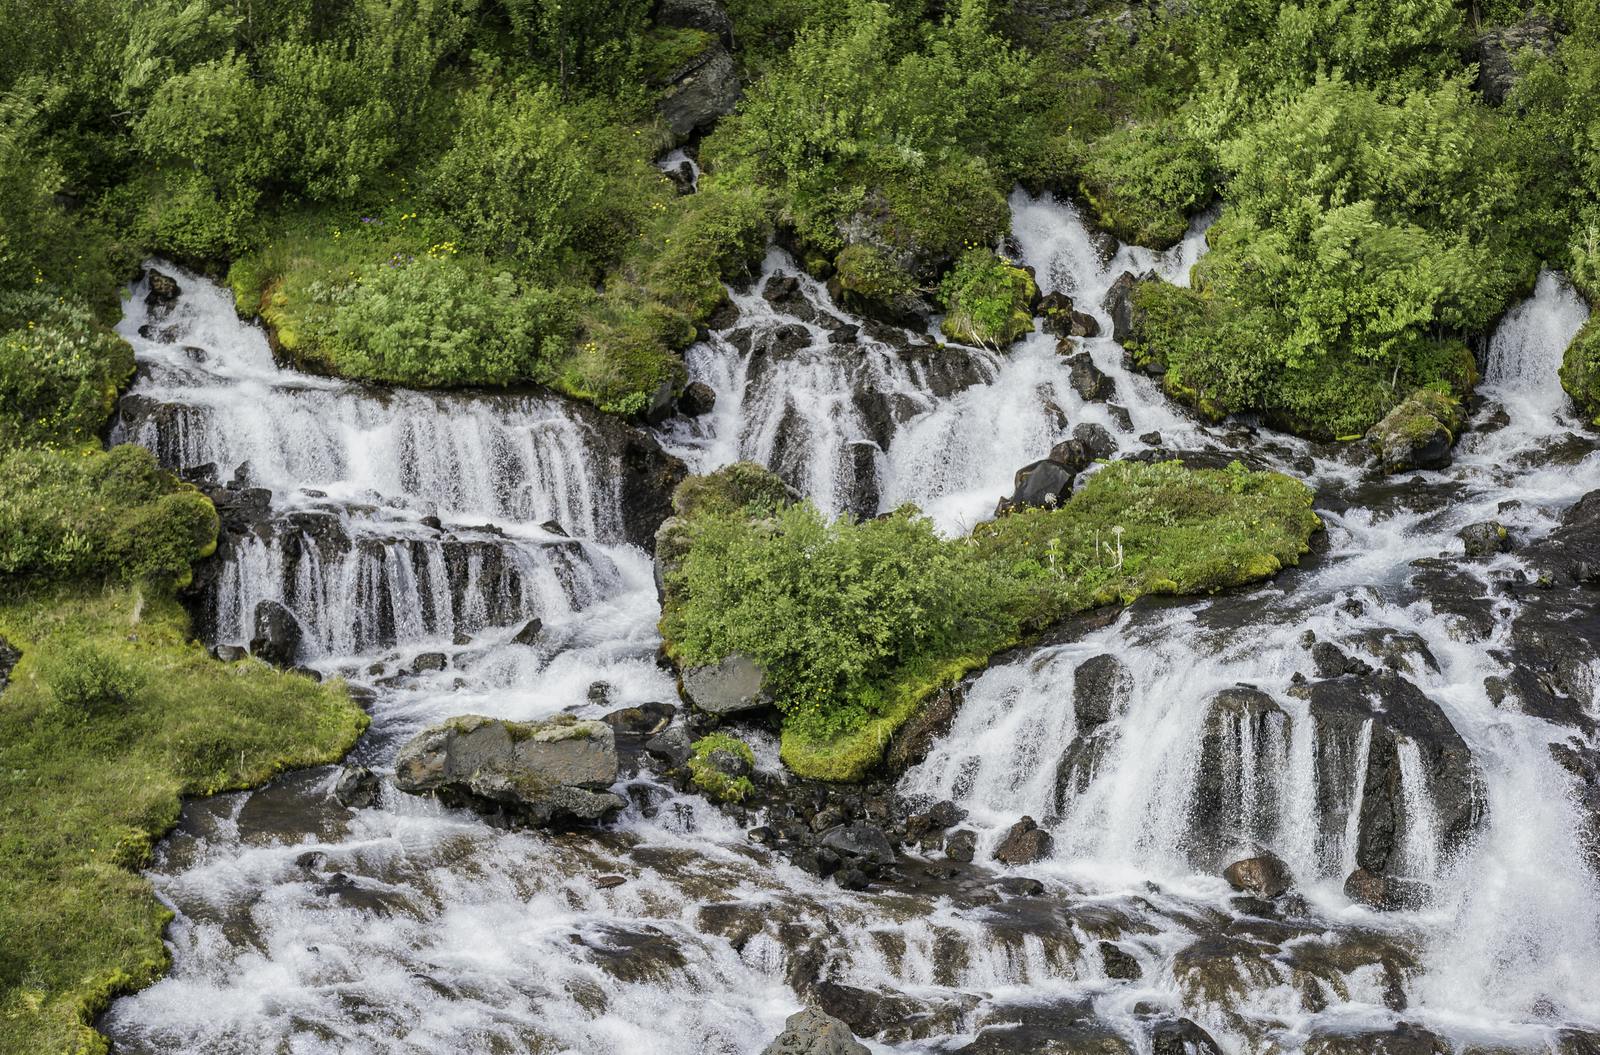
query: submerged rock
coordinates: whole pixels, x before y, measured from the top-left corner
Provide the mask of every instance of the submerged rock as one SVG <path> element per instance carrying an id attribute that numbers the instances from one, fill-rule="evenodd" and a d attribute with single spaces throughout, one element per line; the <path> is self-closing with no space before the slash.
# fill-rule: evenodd
<path id="1" fill-rule="evenodd" d="M 690 668 L 682 675 L 682 691 L 686 699 L 700 710 L 720 717 L 765 708 L 771 701 L 765 690 L 765 676 L 759 662 L 744 653 L 735 653 L 712 665 Z"/>
<path id="2" fill-rule="evenodd" d="M 1380 875 L 1358 867 L 1344 882 L 1344 891 L 1346 896 L 1369 907 L 1383 911 L 1422 908 L 1427 902 L 1431 892 L 1426 884 L 1400 877 Z"/>
<path id="3" fill-rule="evenodd" d="M 368 808 L 376 804 L 380 793 L 381 785 L 378 777 L 367 767 L 356 765 L 347 765 L 342 768 L 332 791 L 332 796 L 339 804 L 352 809 Z"/>
<path id="4" fill-rule="evenodd" d="M 1152 1055 L 1224 1055 L 1223 1049 L 1205 1030 L 1186 1017 L 1158 1023 L 1152 1031 Z"/>
<path id="5" fill-rule="evenodd" d="M 467 714 L 423 731 L 402 747 L 395 761 L 395 786 L 410 794 L 434 794 L 446 801 L 505 816 L 511 820 L 542 826 L 568 821 L 593 822 L 623 807 L 622 798 L 606 790 L 618 777 L 618 761 L 613 730 L 603 722 L 579 720 L 565 715 L 539 722 L 522 723 Z"/>
<path id="6" fill-rule="evenodd" d="M 763 1050 L 762 1055 L 870 1055 L 869 1049 L 860 1043 L 845 1023 L 819 1010 L 807 1009 L 790 1016 L 786 1021 L 784 1031 Z"/>

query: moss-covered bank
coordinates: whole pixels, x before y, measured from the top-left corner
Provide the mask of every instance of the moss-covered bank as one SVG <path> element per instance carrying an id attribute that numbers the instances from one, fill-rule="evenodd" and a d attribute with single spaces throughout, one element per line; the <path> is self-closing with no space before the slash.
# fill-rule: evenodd
<path id="1" fill-rule="evenodd" d="M 889 737 L 930 694 L 1066 615 L 1104 604 L 1127 603 L 1147 594 L 1202 594 L 1268 577 L 1299 559 L 1320 524 L 1305 485 L 1276 473 L 1185 468 L 1182 464 L 1116 462 L 1093 474 L 1074 497 L 1057 509 L 1024 510 L 981 526 L 966 539 L 942 539 L 913 507 L 867 523 L 828 522 L 808 503 L 793 503 L 778 483 L 747 464 L 692 480 L 658 547 L 667 590 L 662 625 L 669 653 L 682 666 L 708 665 L 739 651 L 758 660 L 783 718 L 782 758 L 799 775 L 832 780 L 859 780 L 877 764 Z"/>
<path id="2" fill-rule="evenodd" d="M 350 748 L 368 721 L 339 683 L 322 685 L 251 660 L 223 665 L 188 638 L 188 618 L 175 600 L 158 592 L 129 586 L 48 589 L 15 596 L 0 604 L 0 635 L 23 653 L 0 699 L 0 928 L 0 1051 L 21 1055 L 105 1049 L 90 1023 L 113 995 L 151 984 L 167 966 L 160 932 L 170 916 L 137 870 L 147 862 L 153 844 L 178 818 L 181 798 L 256 785 L 287 768 L 334 761 Z"/>

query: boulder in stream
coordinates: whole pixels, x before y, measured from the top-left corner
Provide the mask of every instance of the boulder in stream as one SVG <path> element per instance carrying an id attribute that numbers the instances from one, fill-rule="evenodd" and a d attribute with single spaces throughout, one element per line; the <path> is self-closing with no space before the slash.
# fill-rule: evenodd
<path id="1" fill-rule="evenodd" d="M 1034 863 L 1050 855 L 1053 850 L 1053 839 L 1050 834 L 1039 827 L 1032 817 L 1024 816 L 1010 828 L 995 849 L 994 857 L 1001 863 L 1014 866 Z"/>
<path id="2" fill-rule="evenodd" d="M 294 665 L 302 644 L 302 630 L 296 617 L 281 603 L 271 600 L 263 600 L 258 603 L 253 613 L 253 632 L 249 647 L 251 652 L 266 662 L 282 667 L 290 667 Z"/>
<path id="3" fill-rule="evenodd" d="M 466 714 L 423 731 L 402 747 L 395 761 L 396 787 L 411 794 L 433 794 L 445 801 L 536 826 L 600 820 L 624 806 L 624 800 L 607 790 L 618 776 L 618 760 L 613 729 L 605 723 L 562 715 L 543 721 L 522 723 Z"/>
<path id="4" fill-rule="evenodd" d="M 1069 356 L 1066 361 L 1069 371 L 1070 384 L 1084 402 L 1106 402 L 1116 394 L 1115 382 L 1094 363 L 1089 353 L 1080 351 Z"/>
<path id="5" fill-rule="evenodd" d="M 1509 549 L 1509 535 L 1506 528 L 1496 520 L 1471 524 L 1457 532 L 1457 537 L 1461 539 L 1465 556 L 1471 559 L 1490 557 Z"/>
<path id="6" fill-rule="evenodd" d="M 1445 468 L 1451 464 L 1451 448 L 1465 421 L 1459 399 L 1430 389 L 1418 389 L 1393 409 L 1367 432 L 1366 438 L 1376 452 L 1379 465 L 1386 474 L 1419 469 L 1428 470 Z"/>
<path id="7" fill-rule="evenodd" d="M 765 690 L 765 675 L 758 661 L 742 653 L 734 653 L 715 664 L 691 668 L 682 675 L 682 691 L 685 698 L 699 710 L 721 717 L 764 708 L 772 702 Z"/>
<path id="8" fill-rule="evenodd" d="M 1031 463 L 1017 471 L 1014 478 L 1014 490 L 1012 495 L 1001 500 L 996 509 L 997 515 L 1029 508 L 1055 508 L 1071 496 L 1075 473 L 1070 467 L 1047 458 Z"/>
<path id="9" fill-rule="evenodd" d="M 1293 884 L 1293 879 L 1287 866 L 1280 858 L 1268 851 L 1262 851 L 1255 856 L 1234 862 L 1224 870 L 1223 876 L 1235 890 L 1268 899 L 1275 898 L 1287 892 Z"/>
<path id="10" fill-rule="evenodd" d="M 784 1031 L 763 1050 L 762 1055 L 870 1055 L 869 1049 L 860 1043 L 844 1022 L 816 1009 L 805 1009 L 786 1019 Z"/>

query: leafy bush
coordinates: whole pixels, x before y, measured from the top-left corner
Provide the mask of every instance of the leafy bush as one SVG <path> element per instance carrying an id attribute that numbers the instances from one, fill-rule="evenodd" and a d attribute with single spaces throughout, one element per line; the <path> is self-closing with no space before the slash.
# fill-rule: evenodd
<path id="1" fill-rule="evenodd" d="M 1172 120 L 1123 128 L 1097 140 L 1084 166 L 1078 186 L 1100 226 L 1123 242 L 1163 249 L 1180 242 L 1191 218 L 1215 197 L 1214 162 L 1203 144 L 1186 133 L 1179 123 Z"/>
<path id="2" fill-rule="evenodd" d="M 122 339 L 98 324 L 86 310 L 58 296 L 33 291 L 0 295 L 0 452 L 22 444 L 76 444 L 95 437 L 111 415 L 121 386 L 128 381 L 134 370 L 133 351 Z"/>
<path id="3" fill-rule="evenodd" d="M 935 652 L 991 647 L 1015 628 L 1006 586 L 967 549 L 939 539 L 930 522 L 910 509 L 860 525 L 845 521 L 827 522 L 809 502 L 781 509 L 771 521 L 751 521 L 739 514 L 713 513 L 695 518 L 688 553 L 674 574 L 673 590 L 690 600 L 665 612 L 662 628 L 676 655 L 687 664 L 713 663 L 734 652 L 743 652 L 760 661 L 775 699 L 789 721 L 823 734 L 842 733 L 869 718 L 881 701 L 883 683 L 896 668 Z"/>
<path id="4" fill-rule="evenodd" d="M 208 499 L 159 468 L 148 450 L 126 444 L 107 451 L 87 450 L 20 449 L 0 460 L 0 582 L 84 578 L 188 580 L 191 562 L 210 553 L 215 545 L 219 519 Z"/>
<path id="5" fill-rule="evenodd" d="M 868 523 L 826 522 L 809 503 L 792 504 L 778 478 L 756 466 L 733 467 L 683 483 L 656 549 L 667 579 L 661 632 L 674 659 L 686 665 L 708 664 L 740 651 L 760 662 L 768 690 L 784 715 L 783 758 L 797 773 L 828 779 L 858 779 L 876 762 L 887 738 L 937 686 L 983 663 L 990 655 L 1069 613 L 1099 604 L 1130 602 L 1142 594 L 1209 592 L 1259 579 L 1297 561 L 1319 524 L 1306 486 L 1276 473 L 1189 469 L 1179 464 L 1117 462 L 1092 475 L 1075 496 L 1055 510 L 1024 510 L 979 527 L 969 539 L 943 540 L 911 506 Z"/>
<path id="6" fill-rule="evenodd" d="M 942 324 L 942 332 L 952 340 L 999 348 L 1006 347 L 1033 329 L 1032 307 L 1038 296 L 1038 288 L 1029 274 L 985 248 L 973 248 L 964 253 L 941 285 L 941 296 L 948 310 Z"/>
<path id="7" fill-rule="evenodd" d="M 85 642 L 72 644 L 52 654 L 45 675 L 56 703 L 69 717 L 82 719 L 92 718 L 124 708 L 133 702 L 142 684 L 138 672 L 112 653 Z"/>
<path id="8" fill-rule="evenodd" d="M 563 352 L 576 324 L 577 307 L 569 293 L 521 286 L 506 272 L 485 276 L 444 257 L 425 256 L 370 268 L 353 282 L 311 290 L 311 297 L 332 307 L 324 339 L 342 374 L 394 383 L 422 385 L 497 384 L 549 376 L 549 363 Z"/>

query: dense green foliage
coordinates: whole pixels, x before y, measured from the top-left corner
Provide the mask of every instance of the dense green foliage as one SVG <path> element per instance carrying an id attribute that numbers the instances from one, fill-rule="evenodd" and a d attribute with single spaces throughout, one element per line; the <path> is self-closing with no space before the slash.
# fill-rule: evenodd
<path id="1" fill-rule="evenodd" d="M 969 249 L 958 260 L 939 289 L 947 312 L 942 324 L 942 332 L 952 340 L 1003 349 L 1033 329 L 1033 308 L 1038 299 L 1038 288 L 1030 274 L 985 249 Z"/>
<path id="2" fill-rule="evenodd" d="M 686 482 L 677 502 L 679 516 L 664 533 L 668 591 L 661 630 L 675 659 L 689 665 L 712 663 L 738 651 L 757 659 L 766 674 L 767 687 L 784 715 L 784 759 L 803 775 L 855 778 L 875 761 L 885 738 L 940 681 L 980 664 L 991 654 L 1071 612 L 1153 593 L 1207 592 L 1268 576 L 1298 559 L 1319 524 L 1305 486 L 1278 474 L 1187 469 L 1180 465 L 1118 462 L 1094 474 L 1071 500 L 1057 509 L 1021 511 L 979 528 L 970 539 L 946 540 L 911 506 L 870 522 L 826 521 L 810 503 L 790 503 L 775 478 L 763 485 L 760 471 L 745 465 Z"/>
<path id="3" fill-rule="evenodd" d="M 146 863 L 153 843 L 178 819 L 181 794 L 206 794 L 261 782 L 288 767 L 333 760 L 349 748 L 367 721 L 338 684 L 318 685 L 298 675 L 277 672 L 253 660 L 224 666 L 188 638 L 187 617 L 176 602 L 158 590 L 96 587 L 5 593 L 0 606 L 0 636 L 24 652 L 0 704 L 0 934 L 0 1051 L 15 1055 L 106 1050 L 90 1023 L 115 993 L 148 984 L 164 970 L 167 959 L 160 932 L 170 915 L 137 870 Z"/>

